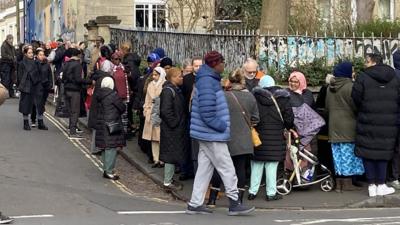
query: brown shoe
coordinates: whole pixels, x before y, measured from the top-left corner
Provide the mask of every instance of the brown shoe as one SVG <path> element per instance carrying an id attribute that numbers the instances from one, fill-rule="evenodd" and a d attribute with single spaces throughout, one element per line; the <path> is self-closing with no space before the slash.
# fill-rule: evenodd
<path id="1" fill-rule="evenodd" d="M 342 187 L 342 191 L 359 191 L 364 189 L 362 187 L 358 187 L 354 185 L 353 186 L 352 179 L 350 178 L 346 178 L 342 180 L 343 184 Z"/>
<path id="2" fill-rule="evenodd" d="M 343 185 L 343 178 L 336 178 L 336 185 L 335 192 L 340 193 L 342 193 Z"/>

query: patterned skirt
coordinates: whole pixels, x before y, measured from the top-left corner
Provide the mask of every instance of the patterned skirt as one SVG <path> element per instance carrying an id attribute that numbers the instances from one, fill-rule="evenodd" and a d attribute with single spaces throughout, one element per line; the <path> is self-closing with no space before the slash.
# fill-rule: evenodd
<path id="1" fill-rule="evenodd" d="M 355 144 L 351 143 L 331 143 L 333 158 L 335 171 L 337 175 L 346 176 L 358 175 L 362 175 L 364 172 L 364 168 L 363 164 L 362 159 L 358 157 L 354 154 Z"/>
<path id="2" fill-rule="evenodd" d="M 122 122 L 124 129 L 125 134 L 127 134 L 128 130 L 129 123 L 128 114 L 128 110 L 127 112 L 128 107 L 128 103 L 125 101 L 126 108 L 125 112 L 121 115 L 122 119 Z"/>

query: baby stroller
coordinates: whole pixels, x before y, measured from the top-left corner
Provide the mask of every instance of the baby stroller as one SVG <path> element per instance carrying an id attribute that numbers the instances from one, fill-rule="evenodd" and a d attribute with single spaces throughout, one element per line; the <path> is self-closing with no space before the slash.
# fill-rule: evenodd
<path id="1" fill-rule="evenodd" d="M 284 172 L 277 181 L 277 192 L 281 195 L 288 195 L 292 190 L 292 188 L 303 187 L 308 187 L 315 184 L 319 184 L 322 191 L 327 192 L 332 191 L 334 187 L 334 180 L 331 171 L 325 166 L 318 162 L 318 158 L 306 148 L 311 142 L 314 136 L 318 133 L 320 128 L 326 123 L 313 109 L 311 109 L 308 105 L 304 104 L 299 107 L 293 107 L 293 110 L 295 117 L 294 121 L 297 132 L 293 131 L 287 132 L 287 151 L 284 169 Z"/>

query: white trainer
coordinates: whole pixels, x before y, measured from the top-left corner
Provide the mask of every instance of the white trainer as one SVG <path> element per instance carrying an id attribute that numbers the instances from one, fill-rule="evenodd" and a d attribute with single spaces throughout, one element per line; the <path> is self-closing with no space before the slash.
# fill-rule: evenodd
<path id="1" fill-rule="evenodd" d="M 368 188 L 369 196 L 369 197 L 373 197 L 377 196 L 377 186 L 374 184 L 370 184 Z"/>
<path id="2" fill-rule="evenodd" d="M 380 184 L 382 185 L 378 185 L 376 191 L 377 195 L 380 196 L 389 195 L 395 193 L 395 189 L 391 187 L 389 187 L 385 184 Z"/>

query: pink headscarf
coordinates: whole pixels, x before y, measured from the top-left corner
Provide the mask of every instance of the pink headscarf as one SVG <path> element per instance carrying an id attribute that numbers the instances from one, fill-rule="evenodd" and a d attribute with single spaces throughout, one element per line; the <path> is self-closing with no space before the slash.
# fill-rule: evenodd
<path id="1" fill-rule="evenodd" d="M 288 81 L 289 81 L 293 78 L 297 78 L 299 81 L 299 87 L 298 89 L 293 92 L 295 92 L 299 94 L 302 94 L 303 92 L 307 87 L 307 82 L 305 77 L 303 73 L 295 71 L 291 73 L 289 78 Z"/>

